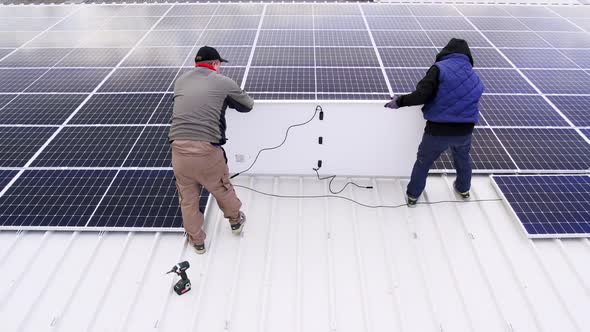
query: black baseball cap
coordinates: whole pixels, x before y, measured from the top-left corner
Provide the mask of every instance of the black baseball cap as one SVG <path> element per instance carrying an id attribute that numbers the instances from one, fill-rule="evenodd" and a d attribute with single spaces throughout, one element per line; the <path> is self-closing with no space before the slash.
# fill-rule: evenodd
<path id="1" fill-rule="evenodd" d="M 202 46 L 198 51 L 195 58 L 195 62 L 208 61 L 218 60 L 221 62 L 229 62 L 221 57 L 219 53 L 215 48 L 207 46 Z"/>

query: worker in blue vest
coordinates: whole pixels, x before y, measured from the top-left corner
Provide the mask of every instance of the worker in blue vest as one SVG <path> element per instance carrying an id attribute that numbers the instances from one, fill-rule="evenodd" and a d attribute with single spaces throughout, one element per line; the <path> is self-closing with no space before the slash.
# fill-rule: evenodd
<path id="1" fill-rule="evenodd" d="M 430 68 L 423 79 L 418 83 L 415 91 L 409 94 L 392 98 L 384 107 L 395 109 L 408 106 L 422 105 L 423 116 L 427 121 L 422 141 L 419 147 L 416 160 L 407 189 L 407 203 L 410 208 L 415 206 L 426 185 L 426 179 L 431 166 L 442 153 L 450 148 L 457 176 L 453 186 L 463 199 L 468 199 L 471 182 L 472 171 L 470 155 L 473 129 L 479 118 L 478 102 L 484 90 L 484 85 L 473 69 L 473 59 L 468 44 L 465 40 L 452 38 L 436 58 L 436 62 Z"/>

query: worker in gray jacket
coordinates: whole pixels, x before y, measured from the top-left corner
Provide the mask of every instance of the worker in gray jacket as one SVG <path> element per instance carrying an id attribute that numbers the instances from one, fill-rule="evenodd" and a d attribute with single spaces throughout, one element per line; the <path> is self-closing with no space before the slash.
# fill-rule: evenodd
<path id="1" fill-rule="evenodd" d="M 199 195 L 202 185 L 214 196 L 220 208 L 228 219 L 233 233 L 239 235 L 247 218 L 240 209 L 242 205 L 230 181 L 226 155 L 222 147 L 226 142 L 226 128 L 225 113 L 228 106 L 240 112 L 248 112 L 253 108 L 254 100 L 231 79 L 219 73 L 221 63 L 225 61 L 214 48 L 205 46 L 200 48 L 195 58 L 196 68 L 185 73 L 178 78 L 174 87 L 174 104 L 169 139 L 172 145 L 172 161 L 183 219 L 183 224 L 192 245 L 198 254 L 205 254 L 205 241 L 206 235 L 203 229 L 204 217 L 199 208 Z"/>

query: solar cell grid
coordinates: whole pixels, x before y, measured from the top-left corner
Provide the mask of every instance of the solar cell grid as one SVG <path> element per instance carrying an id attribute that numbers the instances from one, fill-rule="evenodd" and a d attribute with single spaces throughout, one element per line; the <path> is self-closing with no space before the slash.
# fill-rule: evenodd
<path id="1" fill-rule="evenodd" d="M 483 95 L 479 103 L 481 115 L 485 120 L 486 124 L 492 126 L 568 126 L 568 123 L 540 96 L 518 95 Z"/>
<path id="2" fill-rule="evenodd" d="M 252 47 L 221 47 L 216 47 L 221 56 L 229 62 L 223 64 L 224 67 L 231 66 L 247 66 Z M 196 52 L 200 46 L 197 46 L 189 55 L 184 64 L 184 66 L 193 67 L 195 64 L 195 60 Z"/>
<path id="3" fill-rule="evenodd" d="M 211 20 L 211 16 L 201 16 L 181 17 L 169 16 L 162 19 L 155 28 L 155 30 L 198 30 L 205 29 Z"/>
<path id="4" fill-rule="evenodd" d="M 570 94 L 574 93 L 581 94 L 590 94 L 590 75 L 581 70 L 523 70 L 523 73 L 544 93 L 566 93 Z"/>
<path id="5" fill-rule="evenodd" d="M 468 16 L 483 16 L 490 17 L 507 16 L 511 15 L 503 8 L 495 6 L 478 6 L 465 5 L 461 6 L 455 6 L 463 15 Z"/>
<path id="6" fill-rule="evenodd" d="M 256 46 L 314 46 L 314 32 L 309 30 L 261 30 L 259 34 L 259 38 Z"/>
<path id="7" fill-rule="evenodd" d="M 149 119 L 159 104 L 164 94 L 94 94 L 88 101 L 77 113 L 68 124 L 142 124 L 147 123 Z"/>
<path id="8" fill-rule="evenodd" d="M 551 9 L 553 11 L 564 17 L 568 18 L 583 17 L 590 17 L 590 8 L 589 8 L 582 6 L 566 6 L 560 7 L 556 6 L 552 6 Z"/>
<path id="9" fill-rule="evenodd" d="M 575 19 L 570 19 L 571 22 L 582 29 L 588 32 L 590 32 L 590 19 L 586 18 L 579 18 Z"/>
<path id="10" fill-rule="evenodd" d="M 382 29 L 401 30 L 420 30 L 421 27 L 416 18 L 412 17 L 402 17 L 380 16 L 375 16 L 373 17 L 367 17 L 367 21 L 369 26 L 372 30 Z"/>
<path id="11" fill-rule="evenodd" d="M 98 30 L 110 19 L 103 17 L 99 17 L 79 15 L 75 15 L 65 19 L 57 24 L 51 28 L 51 31 L 56 31 L 79 30 Z"/>
<path id="12" fill-rule="evenodd" d="M 124 165 L 126 167 L 172 167 L 171 158 L 171 148 L 168 135 L 170 129 L 167 125 L 160 127 L 146 127 L 131 151 Z"/>
<path id="13" fill-rule="evenodd" d="M 517 68 L 577 68 L 576 64 L 563 55 L 556 49 L 503 49 L 502 51 L 514 64 Z"/>
<path id="14" fill-rule="evenodd" d="M 315 93 L 258 93 L 254 92 L 248 94 L 255 100 L 315 100 L 316 98 Z"/>
<path id="15" fill-rule="evenodd" d="M 110 71 L 110 69 L 51 69 L 44 75 L 29 87 L 25 90 L 28 92 L 92 92 L 107 75 Z"/>
<path id="16" fill-rule="evenodd" d="M 123 59 L 130 49 L 126 48 L 82 48 L 78 49 L 74 49 L 56 64 L 56 67 L 114 67 Z"/>
<path id="17" fill-rule="evenodd" d="M 42 76 L 47 70 L 43 69 L 0 69 L 0 92 L 21 92 L 25 90 L 31 84 Z"/>
<path id="18" fill-rule="evenodd" d="M 590 166 L 590 145 L 573 129 L 547 129 L 525 128 L 507 128 L 494 130 L 504 145 L 519 167 L 524 170 L 587 170 Z"/>
<path id="19" fill-rule="evenodd" d="M 539 32 L 540 36 L 555 48 L 590 48 L 590 34 L 583 32 Z"/>
<path id="20" fill-rule="evenodd" d="M 418 82 L 423 78 L 427 71 L 427 69 L 386 69 L 387 75 L 389 79 L 393 93 L 399 94 L 400 93 L 408 93 L 414 91 Z"/>
<path id="21" fill-rule="evenodd" d="M 38 49 L 28 49 L 20 49 L 1 61 L 0 62 L 0 67 L 52 67 L 69 53 L 73 50 L 72 49 L 64 48 Z"/>
<path id="22" fill-rule="evenodd" d="M 373 31 L 372 34 L 374 39 L 377 46 L 404 46 L 427 47 L 431 47 L 433 46 L 431 41 L 426 33 L 422 31 Z M 446 45 L 450 39 L 445 41 L 444 45 Z"/>
<path id="23" fill-rule="evenodd" d="M 507 202 L 512 208 L 529 237 L 550 237 L 554 238 L 567 237 L 590 237 L 590 177 L 582 175 L 580 176 L 493 176 L 494 180 Z"/>
<path id="24" fill-rule="evenodd" d="M 40 7 L 30 6 L 13 6 L 11 7 L 5 6 L 0 9 L 0 17 L 65 17 L 77 8 L 74 7 L 66 6 L 44 6 Z"/>
<path id="25" fill-rule="evenodd" d="M 472 138 L 471 159 L 471 163 L 474 170 L 516 170 L 515 165 L 506 151 L 490 129 L 480 128 L 475 128 Z M 453 158 L 450 151 L 445 151 L 435 162 L 433 168 L 439 170 L 454 170 Z"/>
<path id="26" fill-rule="evenodd" d="M 313 4 L 313 13 L 318 16 L 325 15 L 361 15 L 361 13 L 358 6 L 353 4 L 354 5 L 348 5 L 340 4 L 336 5 L 326 4 Z"/>
<path id="27" fill-rule="evenodd" d="M 172 6 L 162 5 L 155 6 L 147 5 L 130 5 L 117 12 L 117 16 L 124 16 L 129 17 L 136 16 L 141 17 L 154 16 L 159 17 L 166 13 L 166 11 Z"/>
<path id="28" fill-rule="evenodd" d="M 17 94 L 0 94 L 0 110 L 1 110 L 10 102 L 17 97 Z"/>
<path id="29" fill-rule="evenodd" d="M 149 121 L 149 124 L 170 124 L 173 108 L 174 95 L 171 93 L 166 93 L 156 109 L 153 113 Z"/>
<path id="30" fill-rule="evenodd" d="M 101 26 L 101 30 L 149 30 L 159 19 L 159 17 L 114 17 L 109 19 L 105 24 Z"/>
<path id="31" fill-rule="evenodd" d="M 217 11 L 218 5 L 216 4 L 189 4 L 185 5 L 181 4 L 177 4 L 168 12 L 167 16 L 192 16 L 213 15 Z"/>
<path id="32" fill-rule="evenodd" d="M 381 69 L 365 68 L 317 68 L 317 92 L 354 92 L 377 93 L 388 93 L 388 89 L 382 73 Z"/>
<path id="33" fill-rule="evenodd" d="M 315 92 L 315 72 L 313 68 L 260 68 L 254 67 L 250 69 L 246 83 L 246 90 L 254 92 L 288 92 L 292 93 L 309 92 Z"/>
<path id="34" fill-rule="evenodd" d="M 55 24 L 61 20 L 61 18 L 25 18 L 5 17 L 0 20 L 0 31 L 41 31 L 45 30 Z"/>
<path id="35" fill-rule="evenodd" d="M 327 48 L 319 47 L 315 49 L 316 57 L 316 65 L 322 67 L 322 66 L 331 67 L 379 67 L 379 63 L 373 48 Z M 313 65 L 313 61 L 307 64 L 309 65 Z"/>
<path id="36" fill-rule="evenodd" d="M 31 40 L 38 35 L 38 32 L 19 32 L 17 35 L 13 32 L 0 32 L 0 47 L 8 47 L 15 48 L 20 47 Z"/>
<path id="37" fill-rule="evenodd" d="M 530 29 L 534 31 L 582 31 L 575 26 L 564 19 L 560 18 L 520 18 L 519 20 L 524 24 Z"/>
<path id="38" fill-rule="evenodd" d="M 2 191 L 5 187 L 12 179 L 18 172 L 19 171 L 1 170 L 0 171 L 0 191 Z"/>
<path id="39" fill-rule="evenodd" d="M 0 111 L 0 124 L 7 125 L 7 124 L 30 125 L 61 125 L 77 108 L 86 98 L 87 94 L 22 94 L 13 100 Z"/>
<path id="40" fill-rule="evenodd" d="M 476 71 L 485 86 L 486 92 L 491 93 L 534 93 L 536 92 L 532 86 L 515 70 L 503 69 L 493 70 L 495 69 L 477 69 Z"/>
<path id="41" fill-rule="evenodd" d="M 262 25 L 262 29 L 313 29 L 314 25 L 314 20 L 312 16 L 265 16 Z"/>
<path id="42" fill-rule="evenodd" d="M 65 127 L 44 150 L 32 164 L 33 167 L 120 167 L 140 134 L 143 127 Z"/>
<path id="43" fill-rule="evenodd" d="M 365 30 L 366 28 L 363 18 L 360 16 L 348 16 L 344 17 L 340 16 L 314 16 L 314 29 L 334 29 L 357 30 Z"/>
<path id="44" fill-rule="evenodd" d="M 379 100 L 381 101 L 390 99 L 390 95 L 387 93 L 317 93 L 317 100 Z"/>
<path id="45" fill-rule="evenodd" d="M 220 4 L 215 13 L 217 15 L 261 15 L 264 7 L 264 5 L 260 4 L 242 4 L 238 5 L 230 4 Z"/>
<path id="46" fill-rule="evenodd" d="M 0 167 L 23 167 L 29 160 L 56 130 L 56 128 L 48 127 L 0 127 Z"/>
<path id="47" fill-rule="evenodd" d="M 211 30 L 209 31 L 204 31 L 199 40 L 199 44 L 203 45 L 230 46 L 247 46 L 253 45 L 257 30 Z"/>
<path id="48" fill-rule="evenodd" d="M 91 16 L 108 16 L 108 17 L 117 15 L 121 11 L 125 8 L 123 6 L 111 5 L 107 5 L 105 6 L 96 6 L 82 7 L 76 14 L 86 15 Z"/>
<path id="49" fill-rule="evenodd" d="M 106 33 L 103 31 L 99 31 L 88 34 L 80 45 L 82 47 L 96 47 L 100 48 L 119 47 L 132 47 L 145 35 L 147 31 L 119 31 L 115 33 Z"/>
<path id="50" fill-rule="evenodd" d="M 542 47 L 546 48 L 552 46 L 534 32 L 524 32 L 526 31 L 518 32 L 494 31 L 485 31 L 484 34 L 495 46 L 500 47 Z"/>
<path id="51" fill-rule="evenodd" d="M 503 6 L 503 10 L 516 17 L 557 17 L 557 15 L 545 7 L 541 6 Z"/>
<path id="52" fill-rule="evenodd" d="M 590 126 L 590 96 L 548 96 L 549 100 L 576 126 L 582 127 L 585 126 Z"/>
<path id="53" fill-rule="evenodd" d="M 314 49 L 311 47 L 298 47 L 294 48 L 286 47 L 256 47 L 252 62 L 252 66 L 314 66 Z"/>
<path id="54" fill-rule="evenodd" d="M 561 52 L 571 60 L 578 66 L 582 68 L 589 69 L 590 69 L 590 49 L 582 50 L 572 50 L 562 49 Z"/>
<path id="55" fill-rule="evenodd" d="M 188 30 L 180 31 L 153 31 L 149 33 L 146 37 L 139 45 L 143 47 L 158 46 L 194 46 L 197 42 L 202 34 L 202 30 Z"/>
<path id="56" fill-rule="evenodd" d="M 469 17 L 468 19 L 480 30 L 495 31 L 499 31 L 503 30 L 508 31 L 523 31 L 530 30 L 528 27 L 515 18 L 511 18 L 487 17 Z"/>
<path id="57" fill-rule="evenodd" d="M 425 30 L 474 30 L 473 26 L 463 17 L 419 17 L 418 21 L 421 27 Z"/>
<path id="58" fill-rule="evenodd" d="M 2 226 L 43 227 L 84 227 L 115 175 L 116 171 L 46 170 L 30 170 L 24 172 L 19 178 L 0 199 L 0 218 Z"/>
<path id="59" fill-rule="evenodd" d="M 426 6 L 420 5 L 409 5 L 408 7 L 411 11 L 413 15 L 418 16 L 458 16 L 462 15 L 452 6 L 448 5 L 430 5 Z"/>
<path id="60" fill-rule="evenodd" d="M 345 31 L 323 30 L 314 30 L 315 38 L 315 42 L 316 46 L 346 46 L 350 47 L 355 46 L 372 46 L 371 40 L 367 31 Z"/>
<path id="61" fill-rule="evenodd" d="M 147 68 L 143 69 L 139 68 L 119 68 L 114 72 L 99 90 L 99 92 L 166 92 L 179 70 L 178 68 Z"/>
<path id="62" fill-rule="evenodd" d="M 211 21 L 207 27 L 207 29 L 257 29 L 261 19 L 261 17 L 257 16 L 215 16 Z"/>
<path id="63" fill-rule="evenodd" d="M 472 48 L 471 50 L 472 56 L 474 60 L 474 64 L 476 68 L 513 68 L 510 64 L 499 52 L 494 49 Z"/>
<path id="64" fill-rule="evenodd" d="M 451 38 L 458 38 L 466 40 L 471 47 L 491 47 L 490 43 L 478 32 L 474 31 L 426 31 L 426 33 L 432 42 L 429 46 L 432 46 L 432 43 L 437 47 L 441 48 L 447 45 Z"/>
<path id="65" fill-rule="evenodd" d="M 166 47 L 144 48 L 140 47 L 135 49 L 126 59 L 121 65 L 121 67 L 140 67 L 163 66 L 179 67 L 183 65 L 188 58 L 192 58 L 190 55 L 193 47 Z"/>
<path id="66" fill-rule="evenodd" d="M 174 177 L 171 171 L 155 171 L 139 170 L 137 171 L 122 171 L 118 173 L 115 180 L 88 224 L 88 227 L 101 227 L 155 229 L 166 228 L 182 228 L 182 218 L 179 206 Z M 201 193 L 200 207 L 203 213 L 208 194 L 204 189 Z"/>
<path id="67" fill-rule="evenodd" d="M 581 130 L 584 135 L 590 140 L 590 129 L 583 129 Z"/>
<path id="68" fill-rule="evenodd" d="M 29 43 L 27 43 L 26 47 L 53 47 L 70 48 L 75 47 L 84 42 L 89 35 L 90 31 L 46 31 L 37 37 Z"/>
<path id="69" fill-rule="evenodd" d="M 313 15 L 313 9 L 312 5 L 308 4 L 269 4 L 265 13 L 267 16 L 282 15 Z M 268 18 L 266 16 L 265 20 Z"/>
<path id="70" fill-rule="evenodd" d="M 362 6 L 363 11 L 366 16 L 411 16 L 412 14 L 409 9 L 406 5 L 400 5 L 378 4 L 366 4 Z"/>
<path id="71" fill-rule="evenodd" d="M 222 67 L 220 71 L 221 74 L 230 78 L 235 81 L 238 85 L 241 85 L 245 72 L 245 68 L 241 67 Z"/>
<path id="72" fill-rule="evenodd" d="M 437 50 L 434 48 L 379 48 L 378 51 L 385 67 L 430 67 L 435 61 Z"/>

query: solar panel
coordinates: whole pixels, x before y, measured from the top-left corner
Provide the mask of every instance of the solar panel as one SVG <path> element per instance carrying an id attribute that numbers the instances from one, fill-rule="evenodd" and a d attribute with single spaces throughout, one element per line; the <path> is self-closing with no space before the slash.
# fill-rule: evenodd
<path id="1" fill-rule="evenodd" d="M 485 91 L 489 93 L 534 93 L 536 92 L 522 76 L 515 70 L 507 70 L 477 69 L 476 71 L 485 86 Z"/>
<path id="2" fill-rule="evenodd" d="M 164 94 L 155 93 L 153 94 L 94 94 L 88 101 L 77 113 L 70 121 L 69 124 L 146 124 L 162 99 Z"/>
<path id="3" fill-rule="evenodd" d="M 542 38 L 538 36 L 538 34 L 534 32 L 530 32 L 520 31 L 516 32 L 504 31 L 486 31 L 482 33 L 496 46 L 499 47 L 513 47 L 546 48 L 552 46 Z"/>
<path id="4" fill-rule="evenodd" d="M 566 49 L 562 49 L 561 52 L 571 60 L 578 66 L 582 68 L 590 68 L 590 49 L 579 49 L 581 50 L 574 49 L 570 50 Z"/>
<path id="5" fill-rule="evenodd" d="M 544 93 L 563 93 L 590 94 L 590 75 L 580 70 L 523 70 L 523 73 Z"/>
<path id="6" fill-rule="evenodd" d="M 315 61 L 314 54 L 314 47 L 256 47 L 252 62 L 252 66 L 287 66 L 291 67 L 298 66 L 313 66 Z"/>
<path id="7" fill-rule="evenodd" d="M 376 93 L 388 93 L 388 89 L 380 68 L 317 68 L 317 92 L 353 92 Z"/>
<path id="8" fill-rule="evenodd" d="M 408 93 L 414 91 L 418 82 L 424 77 L 427 71 L 426 69 L 385 69 L 390 82 L 391 87 L 394 93 L 398 94 L 403 93 Z"/>
<path id="9" fill-rule="evenodd" d="M 246 83 L 245 90 L 253 92 L 285 92 L 294 93 L 315 92 L 315 72 L 313 68 L 260 68 L 254 67 L 250 69 Z"/>
<path id="10" fill-rule="evenodd" d="M 174 78 L 178 72 L 180 68 L 135 68 L 131 69 L 125 68 L 119 68 L 114 72 L 99 90 L 99 92 L 165 92 L 171 84 Z"/>
<path id="11" fill-rule="evenodd" d="M 358 47 L 342 48 L 331 48 L 319 47 L 315 49 L 316 62 L 316 66 L 323 67 L 379 67 L 379 63 L 374 48 L 362 48 Z M 313 61 L 307 64 L 308 65 L 313 64 Z"/>
<path id="12" fill-rule="evenodd" d="M 473 48 L 471 50 L 472 56 L 474 60 L 474 64 L 476 68 L 513 68 L 510 64 L 499 52 L 494 49 Z"/>
<path id="13" fill-rule="evenodd" d="M 516 18 L 509 18 L 487 17 L 470 17 L 469 19 L 479 30 L 486 31 L 502 30 L 509 31 L 525 31 L 530 29 L 522 23 Z"/>
<path id="14" fill-rule="evenodd" d="M 488 17 L 507 16 L 511 15 L 503 8 L 495 6 L 477 6 L 463 5 L 455 6 L 463 15 L 468 16 L 484 16 Z"/>
<path id="15" fill-rule="evenodd" d="M 18 125 L 61 125 L 77 108 L 86 98 L 87 94 L 22 94 L 0 110 L 0 124 L 7 125 L 11 124 Z"/>
<path id="16" fill-rule="evenodd" d="M 249 95 L 255 100 L 316 100 L 316 93 L 263 93 L 249 92 Z M 343 98 L 338 98 L 341 99 Z"/>
<path id="17" fill-rule="evenodd" d="M 65 56 L 73 50 L 71 49 L 53 48 L 51 49 L 22 49 L 18 50 L 0 62 L 0 67 L 52 67 Z"/>
<path id="18" fill-rule="evenodd" d="M 171 148 L 168 135 L 170 129 L 168 126 L 154 127 L 147 126 L 144 130 L 139 139 L 135 144 L 124 165 L 126 167 L 172 167 L 171 158 Z"/>
<path id="19" fill-rule="evenodd" d="M 433 46 L 431 41 L 426 33 L 422 31 L 373 31 L 372 34 L 374 39 L 377 46 L 403 46 L 426 47 L 431 47 Z M 446 45 L 450 39 L 443 44 Z"/>
<path id="20" fill-rule="evenodd" d="M 109 19 L 105 24 L 101 26 L 101 30 L 149 30 L 159 19 L 159 17 L 114 17 Z"/>
<path id="21" fill-rule="evenodd" d="M 259 36 L 257 46 L 314 46 L 314 35 L 313 31 L 299 30 L 261 30 Z"/>
<path id="22" fill-rule="evenodd" d="M 362 6 L 363 11 L 366 16 L 411 16 L 412 14 L 407 6 L 405 5 L 377 4 L 370 4 L 370 3 Z"/>
<path id="23" fill-rule="evenodd" d="M 438 51 L 434 48 L 379 48 L 378 51 L 385 67 L 423 67 L 427 68 L 433 65 Z"/>
<path id="24" fill-rule="evenodd" d="M 261 19 L 259 16 L 224 16 L 216 15 L 211 21 L 207 27 L 209 29 L 257 29 Z"/>
<path id="25" fill-rule="evenodd" d="M 0 92 L 22 92 L 30 85 L 43 75 L 47 71 L 44 69 L 0 69 Z"/>
<path id="26" fill-rule="evenodd" d="M 14 177 L 18 172 L 19 171 L 5 170 L 0 170 L 0 191 L 2 191 L 5 187 Z"/>
<path id="27" fill-rule="evenodd" d="M 149 33 L 146 37 L 139 45 L 143 47 L 158 46 L 194 46 L 197 42 L 202 34 L 202 30 L 189 30 L 179 31 L 176 30 L 172 31 L 153 31 Z"/>
<path id="28" fill-rule="evenodd" d="M 262 29 L 313 29 L 314 25 L 314 20 L 312 16 L 265 16 L 262 25 Z"/>
<path id="29" fill-rule="evenodd" d="M 493 178 L 500 192 L 505 200 L 510 206 L 528 236 L 532 238 L 541 238 L 590 237 L 590 177 L 585 175 L 575 176 L 558 175 L 560 176 L 494 176 Z"/>
<path id="30" fill-rule="evenodd" d="M 121 10 L 117 11 L 116 16 L 136 16 L 140 17 L 151 16 L 155 16 L 159 17 L 165 13 L 171 6 L 163 5 L 154 6 L 146 5 L 131 5 L 127 6 Z"/>
<path id="31" fill-rule="evenodd" d="M 590 32 L 590 19 L 584 18 L 574 18 L 569 20 L 575 24 L 575 25 L 588 32 Z"/>
<path id="32" fill-rule="evenodd" d="M 520 18 L 519 20 L 523 23 L 530 29 L 534 31 L 582 31 L 574 25 L 570 23 L 564 19 L 560 18 Z"/>
<path id="33" fill-rule="evenodd" d="M 42 31 L 47 29 L 56 23 L 61 19 L 59 18 L 23 18 L 7 17 L 3 17 L 0 21 L 0 31 Z"/>
<path id="34" fill-rule="evenodd" d="M 575 17 L 588 17 L 590 14 L 590 8 L 587 8 L 583 6 L 573 6 L 565 7 L 567 6 L 562 7 L 558 6 L 552 6 L 551 9 L 560 15 L 564 17 L 570 18 Z"/>
<path id="35" fill-rule="evenodd" d="M 90 32 L 86 31 L 47 31 L 37 37 L 25 46 L 32 48 L 34 47 L 41 48 L 48 48 L 52 47 L 71 48 L 76 47 L 84 41 L 88 36 Z"/>
<path id="36" fill-rule="evenodd" d="M 590 140 L 590 129 L 581 129 L 582 133 Z"/>
<path id="37" fill-rule="evenodd" d="M 554 47 L 559 48 L 590 48 L 590 34 L 583 32 L 539 32 L 539 35 L 550 44 Z"/>
<path id="38" fill-rule="evenodd" d="M 491 129 L 481 128 L 475 128 L 472 138 L 471 159 L 472 169 L 479 171 L 488 172 L 491 170 L 515 170 L 516 166 L 500 142 Z M 450 151 L 446 151 L 434 162 L 433 169 L 437 170 L 454 171 L 453 157 Z"/>
<path id="39" fill-rule="evenodd" d="M 97 171 L 69 170 L 26 170 L 0 199 L 0 226 L 5 227 L 17 227 L 21 229 L 27 227 L 41 228 L 54 227 L 84 227 L 99 201 L 106 191 L 116 172 L 104 170 Z"/>
<path id="40" fill-rule="evenodd" d="M 152 115 L 150 119 L 149 124 L 170 124 L 173 107 L 174 97 L 173 93 L 167 93 L 162 100 Z"/>
<path id="41" fill-rule="evenodd" d="M 199 43 L 203 45 L 230 46 L 249 46 L 253 45 L 257 30 L 207 30 L 209 31 L 204 31 L 199 40 Z"/>
<path id="42" fill-rule="evenodd" d="M 126 59 L 120 67 L 149 67 L 154 66 L 158 67 L 163 66 L 178 67 L 182 66 L 188 58 L 192 58 L 191 56 L 192 47 L 156 47 L 152 48 L 136 48 Z"/>
<path id="43" fill-rule="evenodd" d="M 317 100 L 375 100 L 384 101 L 390 99 L 390 95 L 387 93 L 326 93 L 318 92 L 317 96 Z"/>
<path id="44" fill-rule="evenodd" d="M 177 230 L 182 228 L 182 219 L 173 173 L 169 171 L 160 171 L 139 170 L 135 171 L 122 171 L 118 173 L 113 183 L 96 211 L 88 223 L 87 228 L 102 228 L 114 229 L 130 228 L 151 231 L 173 229 Z M 201 193 L 200 208 L 203 213 L 209 195 L 205 190 Z"/>
<path id="45" fill-rule="evenodd" d="M 264 5 L 260 4 L 246 4 L 237 6 L 230 4 L 220 4 L 215 13 L 217 15 L 261 15 L 264 7 Z"/>
<path id="46" fill-rule="evenodd" d="M 478 32 L 474 31 L 426 31 L 427 35 L 435 46 L 441 48 L 447 45 L 451 38 L 458 38 L 466 40 L 471 47 L 491 47 L 490 43 Z"/>
<path id="47" fill-rule="evenodd" d="M 3 6 L 2 10 L 0 10 L 0 17 L 65 17 L 77 8 L 74 7 L 64 6 L 43 6 L 39 7 L 31 6 Z"/>
<path id="48" fill-rule="evenodd" d="M 114 67 L 123 59 L 130 49 L 126 48 L 78 48 L 80 49 L 75 49 L 56 64 L 57 67 Z"/>
<path id="49" fill-rule="evenodd" d="M 556 49 L 503 49 L 502 51 L 518 68 L 577 68 L 576 64 L 563 55 Z"/>
<path id="50" fill-rule="evenodd" d="M 212 21 L 211 16 L 168 16 L 163 18 L 153 30 L 201 30 L 207 28 L 210 21 Z"/>
<path id="51" fill-rule="evenodd" d="M 10 102 L 17 97 L 17 94 L 0 94 L 0 111 L 4 107 Z"/>
<path id="52" fill-rule="evenodd" d="M 235 81 L 238 85 L 241 85 L 244 77 L 245 72 L 245 68 L 241 67 L 222 67 L 220 71 L 221 74 L 230 78 Z M 173 92 L 173 87 L 169 90 Z"/>
<path id="53" fill-rule="evenodd" d="M 367 30 L 363 19 L 361 16 L 349 16 L 345 17 L 339 16 L 314 16 L 314 29 L 335 29 L 358 30 Z"/>
<path id="54" fill-rule="evenodd" d="M 84 39 L 80 46 L 83 47 L 95 47 L 99 48 L 120 47 L 133 47 L 146 33 L 146 31 L 118 31 L 115 33 L 110 33 L 103 31 L 97 31 L 93 33 L 89 33 Z"/>
<path id="55" fill-rule="evenodd" d="M 314 15 L 336 15 L 340 16 L 347 15 L 361 15 L 361 13 L 358 6 L 354 4 L 352 5 L 342 4 L 336 5 L 314 4 L 313 9 Z"/>
<path id="56" fill-rule="evenodd" d="M 168 12 L 167 16 L 194 16 L 211 15 L 215 13 L 218 7 L 218 4 L 191 4 L 185 5 L 181 4 L 177 4 Z"/>
<path id="57" fill-rule="evenodd" d="M 407 30 L 420 30 L 421 27 L 416 18 L 412 17 L 387 17 L 375 16 L 373 17 L 367 17 L 367 21 L 371 29 L 384 29 Z"/>
<path id="58" fill-rule="evenodd" d="M 532 6 L 506 6 L 502 7 L 505 11 L 512 15 L 516 17 L 541 17 L 539 18 L 548 17 L 557 17 L 557 15 L 553 12 L 547 8 L 543 6 Z"/>
<path id="59" fill-rule="evenodd" d="M 110 71 L 110 69 L 51 69 L 44 75 L 25 90 L 29 92 L 92 92 L 107 75 Z"/>
<path id="60" fill-rule="evenodd" d="M 48 139 L 55 132 L 57 128 L 47 127 L 0 127 L 0 167 L 23 167 L 29 160 Z"/>
<path id="61" fill-rule="evenodd" d="M 349 47 L 358 46 L 372 46 L 371 40 L 367 31 L 347 31 L 325 30 L 315 30 L 315 46 L 345 46 Z"/>
<path id="62" fill-rule="evenodd" d="M 463 17 L 420 17 L 418 21 L 421 27 L 426 30 L 475 30 L 471 24 Z"/>
<path id="63" fill-rule="evenodd" d="M 56 136 L 32 164 L 33 167 L 120 167 L 137 139 L 142 131 L 143 127 L 66 127 Z"/>
<path id="64" fill-rule="evenodd" d="M 590 166 L 590 146 L 579 133 L 572 129 L 559 129 L 555 128 L 551 129 L 525 128 L 503 128 L 499 129 L 493 129 L 521 170 L 587 170 Z"/>
<path id="65" fill-rule="evenodd" d="M 65 19 L 57 24 L 50 29 L 53 31 L 82 30 L 99 30 L 109 19 L 105 17 L 99 17 L 84 15 L 74 15 Z"/>
<path id="66" fill-rule="evenodd" d="M 541 96 L 519 95 L 483 95 L 480 101 L 480 112 L 487 125 L 494 126 L 568 126 L 568 124 Z"/>
<path id="67" fill-rule="evenodd" d="M 427 6 L 417 5 L 409 5 L 408 7 L 411 11 L 413 15 L 418 16 L 457 16 L 461 15 L 453 6 L 449 5 L 431 5 Z"/>
<path id="68" fill-rule="evenodd" d="M 268 4 L 265 15 L 269 16 L 282 15 L 297 15 L 295 16 L 304 15 L 313 15 L 313 7 L 309 4 Z"/>
<path id="69" fill-rule="evenodd" d="M 19 32 L 17 35 L 13 32 L 6 32 L 0 31 L 0 47 L 14 47 L 12 48 L 20 47 L 35 37 L 39 32 Z"/>
<path id="70" fill-rule="evenodd" d="M 590 126 L 590 96 L 550 96 L 548 97 L 555 106 L 576 126 Z"/>

